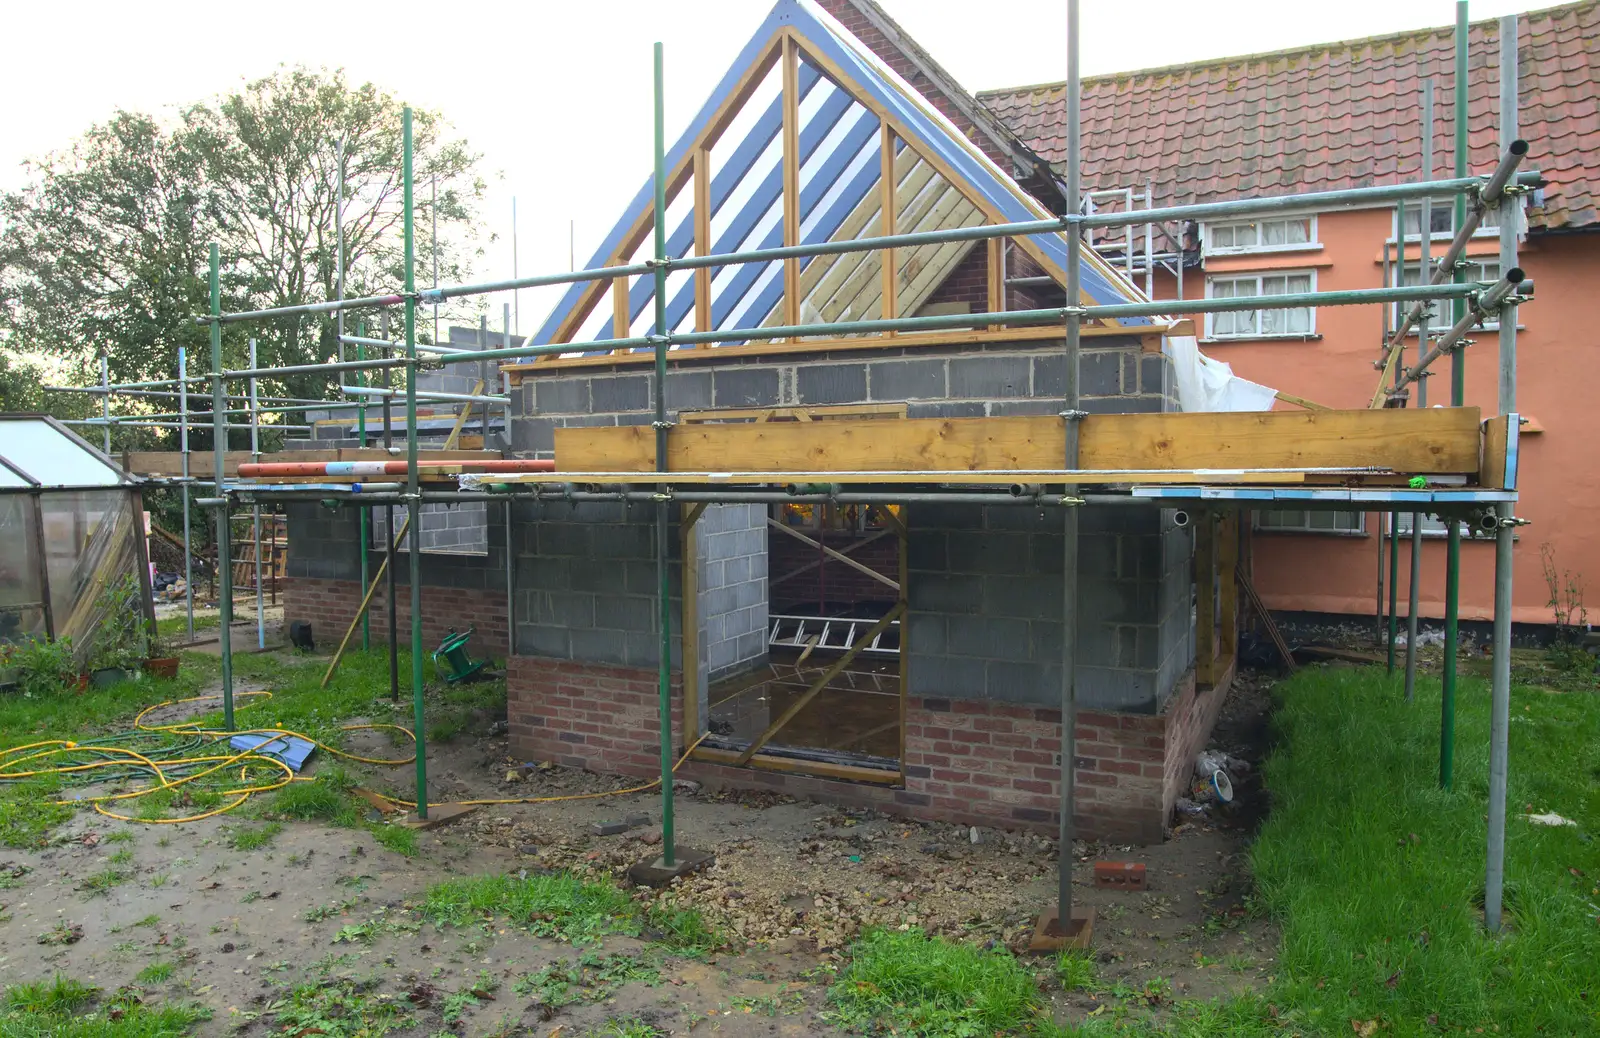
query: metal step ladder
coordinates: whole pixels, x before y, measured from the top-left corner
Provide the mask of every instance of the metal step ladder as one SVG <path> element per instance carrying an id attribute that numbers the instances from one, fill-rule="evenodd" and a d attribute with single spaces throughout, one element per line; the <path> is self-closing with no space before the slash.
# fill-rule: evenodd
<path id="1" fill-rule="evenodd" d="M 769 634 L 769 647 L 801 649 L 811 646 L 813 652 L 824 651 L 842 653 L 854 648 L 859 635 L 863 635 L 879 621 L 875 618 L 852 618 L 773 615 Z M 883 657 L 899 657 L 900 621 L 896 620 L 885 626 L 859 654 Z"/>

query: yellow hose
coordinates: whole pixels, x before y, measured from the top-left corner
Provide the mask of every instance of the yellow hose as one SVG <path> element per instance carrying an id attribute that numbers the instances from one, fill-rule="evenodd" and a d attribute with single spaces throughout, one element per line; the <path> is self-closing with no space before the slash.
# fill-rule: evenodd
<path id="1" fill-rule="evenodd" d="M 68 740 L 46 740 L 0 751 L 0 779 L 17 779 L 88 771 L 96 768 L 134 765 L 150 770 L 157 784 L 135 791 L 56 801 L 69 807 L 88 803 L 101 815 L 123 821 L 150 824 L 174 824 L 198 821 L 231 812 L 256 794 L 278 790 L 296 781 L 314 781 L 297 775 L 283 760 L 257 753 L 254 748 L 231 755 L 207 755 L 158 762 L 134 750 L 113 746 L 84 746 Z M 102 806 L 105 802 L 133 799 L 180 786 L 240 764 L 240 782 L 246 782 L 250 765 L 258 763 L 283 770 L 283 778 L 270 784 L 223 790 L 220 795 L 235 797 L 231 803 L 199 814 L 177 818 L 146 818 L 115 813 Z M 199 727 L 197 722 L 181 722 L 170 725 L 145 725 L 144 717 L 164 707 L 222 699 L 218 694 L 162 702 L 143 709 L 134 719 L 134 730 L 175 735 L 207 736 L 264 735 L 298 737 L 329 754 L 368 765 L 397 766 L 415 762 L 415 752 L 403 759 L 368 758 L 342 751 L 302 733 L 282 728 L 259 728 L 230 732 Z M 642 785 L 618 790 L 548 797 L 481 799 L 452 802 L 460 806 L 478 806 L 549 803 L 600 798 L 643 792 L 661 786 L 659 778 Z M 26 762 L 52 757 L 82 749 L 128 758 L 21 771 L 12 770 Z M 341 731 L 388 730 L 402 733 L 415 743 L 415 733 L 398 725 L 380 723 L 341 726 Z M 213 763 L 213 766 L 175 780 L 169 778 L 163 769 Z M 710 732 L 697 737 L 672 767 L 674 774 Z M 389 803 L 415 808 L 414 802 L 375 793 Z M 268 690 L 237 693 L 235 698 L 273 696 Z M 12 755 L 32 750 L 37 751 L 11 760 Z"/>

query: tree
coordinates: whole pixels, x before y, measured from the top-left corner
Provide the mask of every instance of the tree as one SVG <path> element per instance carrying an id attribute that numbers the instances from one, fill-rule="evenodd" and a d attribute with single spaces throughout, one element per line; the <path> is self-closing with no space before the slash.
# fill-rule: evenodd
<path id="1" fill-rule="evenodd" d="M 402 281 L 401 101 L 372 85 L 350 86 L 342 73 L 293 68 L 246 84 L 240 89 L 184 109 L 171 127 L 139 113 L 120 112 L 65 150 L 31 166 L 32 183 L 0 200 L 0 327 L 20 349 L 69 360 L 87 380 L 97 380 L 97 356 L 106 354 L 113 382 L 172 377 L 179 347 L 188 348 L 190 373 L 205 373 L 210 367 L 208 331 L 192 319 L 209 309 L 208 248 L 213 240 L 221 245 L 223 309 L 257 309 L 334 299 L 337 292 L 338 141 L 344 141 L 346 295 L 366 295 L 395 289 Z M 475 170 L 478 158 L 435 112 L 417 111 L 414 135 L 417 184 L 437 183 L 441 279 L 463 278 L 475 252 L 474 215 L 484 187 Z M 256 337 L 261 366 L 323 362 L 338 352 L 333 319 L 316 317 L 224 326 L 225 365 L 243 367 L 249 338 Z M 325 376 L 310 375 L 263 382 L 261 392 L 321 398 L 330 386 Z M 431 267 L 432 196 L 424 185 L 415 192 L 422 269 Z"/>

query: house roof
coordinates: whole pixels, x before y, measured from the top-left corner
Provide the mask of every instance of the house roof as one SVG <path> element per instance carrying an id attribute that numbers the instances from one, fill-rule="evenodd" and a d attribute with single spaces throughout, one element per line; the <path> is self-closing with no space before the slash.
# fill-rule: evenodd
<path id="1" fill-rule="evenodd" d="M 1083 172 L 1086 189 L 1141 187 L 1153 180 L 1158 206 L 1403 182 L 1420 178 L 1422 82 L 1435 78 L 1435 175 L 1448 176 L 1454 160 L 1454 27 L 1438 28 L 1083 79 Z M 1548 182 L 1542 208 L 1529 211 L 1534 230 L 1578 230 L 1600 224 L 1600 62 L 1600 0 L 1587 1 L 1523 14 L 1519 20 L 1520 134 L 1532 147 L 1523 168 L 1538 169 Z M 1498 20 L 1472 23 L 1469 34 L 1469 169 L 1487 172 L 1498 159 Z M 1028 144 L 1055 164 L 1065 159 L 1065 88 L 1063 82 L 981 92 L 978 97 Z"/>
<path id="2" fill-rule="evenodd" d="M 0 488 L 11 490 L 41 490 L 115 487 L 127 482 L 124 474 L 116 464 L 50 416 L 34 414 L 0 414 Z"/>
<path id="3" fill-rule="evenodd" d="M 1046 219 L 1050 213 L 908 82 L 813 0 L 779 0 L 679 140 L 667 152 L 667 254 L 680 257 L 692 250 L 697 222 L 690 173 L 696 152 L 708 150 L 707 223 L 713 253 L 776 247 L 783 243 L 782 103 L 774 54 L 791 40 L 798 54 L 799 242 L 807 244 L 872 235 L 880 200 L 881 130 L 886 124 L 899 143 L 894 163 L 900 232 Z M 715 330 L 782 324 L 783 263 L 730 266 L 714 272 L 710 288 L 710 323 Z M 875 253 L 855 265 L 829 257 L 801 261 L 801 321 L 834 321 L 876 316 L 868 265 L 881 262 Z M 613 307 L 597 306 L 605 285 L 573 285 L 532 339 L 537 343 L 610 339 Z M 653 184 L 648 178 L 590 262 L 591 268 L 626 263 L 642 254 L 653 215 Z M 896 252 L 906 286 L 926 295 L 971 245 L 954 249 L 936 244 Z M 1113 303 L 1142 299 L 1137 290 L 1087 247 L 1081 252 L 1084 302 Z M 692 330 L 695 318 L 694 277 L 682 271 L 668 277 L 667 324 L 672 331 Z M 1051 274 L 1062 278 L 1068 249 L 1066 236 L 1050 232 L 1016 240 Z M 652 324 L 654 278 L 638 277 L 629 285 L 625 305 L 630 328 L 641 334 Z M 901 313 L 914 312 L 917 293 L 901 291 Z M 1149 326 L 1150 318 L 1123 318 L 1118 324 Z"/>

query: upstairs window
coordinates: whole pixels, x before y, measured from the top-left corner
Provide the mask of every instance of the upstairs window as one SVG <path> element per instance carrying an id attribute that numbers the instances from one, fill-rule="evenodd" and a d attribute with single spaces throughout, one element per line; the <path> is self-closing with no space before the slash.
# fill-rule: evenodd
<path id="1" fill-rule="evenodd" d="M 1284 309 L 1255 309 L 1207 314 L 1207 337 L 1212 339 L 1308 336 L 1315 332 L 1315 307 L 1295 307 Z M 1207 278 L 1207 297 L 1218 299 L 1308 293 L 1316 290 L 1314 272 L 1289 272 L 1281 274 L 1258 274 Z"/>
<path id="2" fill-rule="evenodd" d="M 1317 247 L 1315 216 L 1294 217 L 1250 220 L 1206 224 L 1204 232 L 1205 252 L 1209 255 L 1219 255 Z"/>

